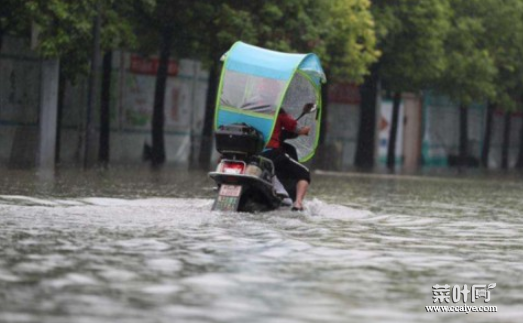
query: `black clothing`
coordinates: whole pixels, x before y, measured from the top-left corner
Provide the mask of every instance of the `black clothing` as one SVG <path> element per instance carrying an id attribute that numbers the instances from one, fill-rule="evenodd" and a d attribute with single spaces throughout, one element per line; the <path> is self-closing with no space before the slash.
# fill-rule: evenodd
<path id="1" fill-rule="evenodd" d="M 281 180 L 285 178 L 289 178 L 293 179 L 297 181 L 301 180 L 305 180 L 310 183 L 310 173 L 307 167 L 306 167 L 291 157 L 281 149 L 270 149 L 263 152 L 262 155 L 272 161 L 274 165 L 276 176 Z"/>

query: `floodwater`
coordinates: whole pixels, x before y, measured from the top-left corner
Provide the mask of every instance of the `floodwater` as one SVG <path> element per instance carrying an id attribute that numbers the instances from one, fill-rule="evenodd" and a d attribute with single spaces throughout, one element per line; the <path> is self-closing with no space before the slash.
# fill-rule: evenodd
<path id="1" fill-rule="evenodd" d="M 0 171 L 0 322 L 260 322 L 277 323 L 324 322 L 520 322 L 523 314 L 523 180 L 509 176 L 426 177 L 353 174 L 315 174 L 304 213 L 281 210 L 260 214 L 210 212 L 214 190 L 205 173 L 170 170 L 155 172 L 139 168 L 119 168 L 108 171 L 60 171 L 54 179 L 24 171 Z M 489 302 L 485 303 L 486 294 L 472 302 L 469 293 L 467 305 L 497 306 L 496 313 L 427 313 L 425 307 L 432 305 L 463 305 L 462 294 L 460 303 L 433 303 L 433 288 L 435 284 L 453 286 L 491 285 Z"/>

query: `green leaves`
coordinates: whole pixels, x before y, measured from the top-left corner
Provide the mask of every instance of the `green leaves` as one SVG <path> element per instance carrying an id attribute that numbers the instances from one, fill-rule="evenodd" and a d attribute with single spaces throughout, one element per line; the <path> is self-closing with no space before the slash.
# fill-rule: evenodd
<path id="1" fill-rule="evenodd" d="M 136 45 L 136 37 L 133 31 L 133 23 L 130 18 L 134 6 L 140 2 L 142 9 L 151 5 L 151 0 L 77 0 L 73 1 L 63 0 L 28 0 L 24 1 L 12 1 L 12 12 L 4 16 L 0 8 L 0 16 L 11 24 L 16 24 L 22 29 L 28 31 L 33 23 L 39 28 L 37 49 L 43 57 L 60 57 L 62 66 L 69 78 L 74 79 L 77 75 L 87 73 L 90 54 L 92 50 L 93 24 L 95 16 L 100 14 L 102 20 L 101 41 L 103 50 L 118 48 L 132 47 Z"/>
<path id="2" fill-rule="evenodd" d="M 442 76 L 438 85 L 440 91 L 451 96 L 454 100 L 469 104 L 473 101 L 489 100 L 496 103 L 501 107 L 509 110 L 515 108 L 515 103 L 522 89 L 521 82 L 523 43 L 521 38 L 523 33 L 523 6 L 519 0 L 509 0 L 501 2 L 497 0 L 449 0 L 452 7 L 450 18 L 452 25 L 445 42 L 445 48 L 447 64 L 445 72 Z"/>
<path id="3" fill-rule="evenodd" d="M 223 44 L 219 47 L 227 47 L 227 44 L 232 44 L 239 40 L 252 43 L 256 38 L 256 27 L 255 27 L 252 15 L 246 10 L 232 8 L 229 4 L 223 3 L 218 9 L 216 18 L 214 21 L 219 28 L 217 30 L 217 44 Z"/>
<path id="4" fill-rule="evenodd" d="M 236 1 L 210 0 L 203 1 L 214 9 L 210 12 L 213 32 L 205 31 L 197 37 L 202 45 L 209 44 L 208 50 L 211 54 L 217 51 L 221 54 L 225 51 L 236 41 L 240 40 L 267 48 L 288 52 L 314 52 L 320 56 L 325 67 L 330 69 L 333 76 L 347 80 L 360 81 L 368 70 L 368 66 L 376 60 L 380 53 L 375 50 L 376 39 L 374 31 L 374 22 L 369 10 L 371 3 L 367 0 L 331 0 L 327 1 L 295 0 L 281 1 L 277 0 L 255 1 Z M 199 15 L 195 19 L 205 20 L 205 16 Z"/>
<path id="5" fill-rule="evenodd" d="M 445 68 L 444 42 L 450 26 L 449 18 L 450 8 L 447 1 L 437 0 L 422 0 L 418 1 L 400 0 L 392 1 L 377 1 L 372 10 L 378 25 L 379 47 L 383 54 L 380 63 L 380 75 L 388 89 L 394 91 L 416 91 L 428 87 L 441 75 Z"/>
<path id="6" fill-rule="evenodd" d="M 324 24 L 320 26 L 320 31 L 321 39 L 320 44 L 324 46 L 320 53 L 320 55 L 325 66 L 330 72 L 331 77 L 348 81 L 361 82 L 363 78 L 368 72 L 368 67 L 378 59 L 380 52 L 375 49 L 376 41 L 376 37 L 374 29 L 374 20 L 369 10 L 370 2 L 365 0 L 334 0 L 322 2 L 324 15 L 319 17 Z"/>
<path id="7" fill-rule="evenodd" d="M 379 61 L 380 75 L 386 89 L 394 91 L 416 91 L 435 88 L 439 92 L 449 96 L 455 101 L 467 105 L 475 101 L 491 100 L 508 109 L 513 109 L 523 89 L 522 81 L 523 71 L 523 3 L 519 0 L 421 0 L 417 1 L 403 0 L 374 0 L 372 10 L 376 24 L 376 33 L 378 37 L 378 47 L 383 54 Z"/>
<path id="8" fill-rule="evenodd" d="M 386 88 L 393 91 L 416 91 L 433 88 L 451 96 L 454 100 L 466 102 L 488 99 L 498 102 L 507 108 L 514 108 L 516 100 L 523 90 L 523 2 L 519 0 L 372 0 L 372 7 L 370 0 L 276 0 L 254 1 L 230 0 L 74 0 L 4 0 L 0 10 L 0 37 L 7 32 L 14 32 L 27 36 L 33 22 L 39 27 L 39 52 L 45 57 L 60 57 L 71 77 L 86 72 L 91 50 L 94 17 L 99 13 L 102 19 L 102 47 L 106 50 L 116 48 L 140 48 L 143 52 L 154 53 L 159 49 L 159 33 L 164 25 L 171 25 L 175 32 L 173 53 L 180 57 L 193 57 L 213 62 L 237 40 L 287 52 L 314 52 L 319 55 L 331 79 L 358 82 L 368 73 L 369 66 L 379 61 L 380 76 Z"/>

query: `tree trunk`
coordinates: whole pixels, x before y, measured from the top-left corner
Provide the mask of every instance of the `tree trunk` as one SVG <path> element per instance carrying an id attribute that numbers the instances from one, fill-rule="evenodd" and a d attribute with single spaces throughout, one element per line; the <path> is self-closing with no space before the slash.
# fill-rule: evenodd
<path id="1" fill-rule="evenodd" d="M 461 103 L 460 108 L 460 115 L 459 119 L 460 123 L 459 136 L 459 160 L 458 165 L 460 169 L 461 169 L 467 166 L 468 154 L 468 107 Z"/>
<path id="2" fill-rule="evenodd" d="M 166 160 L 164 136 L 164 129 L 165 117 L 164 106 L 166 86 L 168 71 L 169 58 L 170 56 L 173 37 L 173 26 L 164 26 L 162 33 L 162 43 L 160 53 L 160 57 L 156 80 L 153 111 L 152 126 L 152 143 L 151 158 L 152 166 L 155 167 L 162 165 Z"/>
<path id="3" fill-rule="evenodd" d="M 489 101 L 487 106 L 486 123 L 484 138 L 482 147 L 481 164 L 483 167 L 488 168 L 488 161 L 490 149 L 491 136 L 492 132 L 492 123 L 494 111 L 494 107 L 495 107 L 493 103 Z"/>
<path id="4" fill-rule="evenodd" d="M 210 67 L 209 80 L 207 92 L 205 113 L 199 157 L 198 161 L 199 165 L 202 169 L 208 169 L 210 165 L 212 153 L 213 141 L 212 135 L 213 133 L 213 126 L 215 115 L 215 106 L 218 89 L 219 74 L 218 73 L 218 63 L 217 58 L 214 58 Z"/>
<path id="5" fill-rule="evenodd" d="M 328 130 L 327 128 L 328 110 L 328 106 L 329 102 L 328 97 L 328 83 L 322 85 L 321 90 L 321 99 L 322 105 L 320 129 L 320 134 L 319 138 L 318 145 L 321 146 L 325 143 Z"/>
<path id="6" fill-rule="evenodd" d="M 85 139 L 84 144 L 84 154 L 83 167 L 86 168 L 89 166 L 89 156 L 91 149 L 91 137 L 94 131 L 92 124 L 92 118 L 96 88 L 98 68 L 100 64 L 100 44 L 101 22 L 101 18 L 99 8 L 97 8 L 97 14 L 95 18 L 93 29 L 94 34 L 93 39 L 93 49 L 89 79 L 89 85 L 88 100 L 86 114 Z"/>
<path id="7" fill-rule="evenodd" d="M 363 168 L 370 168 L 374 167 L 375 151 L 376 125 L 376 116 L 378 88 L 379 79 L 378 74 L 378 67 L 376 64 L 372 66 L 370 75 L 366 77 L 364 82 L 360 87 L 361 102 L 360 105 L 360 120 L 359 124 L 358 137 L 355 160 L 355 166 Z"/>
<path id="8" fill-rule="evenodd" d="M 328 83 L 322 85 L 321 90 L 321 99 L 322 107 L 321 114 L 320 133 L 314 163 L 315 167 L 322 169 L 333 169 L 332 156 L 328 146 L 326 143 L 326 138 L 328 131 L 328 100 Z"/>
<path id="9" fill-rule="evenodd" d="M 520 129 L 519 140 L 519 149 L 517 161 L 515 167 L 517 169 L 523 169 L 523 124 L 522 124 Z"/>
<path id="10" fill-rule="evenodd" d="M 392 118 L 391 122 L 388 145 L 387 158 L 387 168 L 390 170 L 394 170 L 396 155 L 395 153 L 396 151 L 397 131 L 398 127 L 399 114 L 401 99 L 401 92 L 394 92 L 393 103 Z"/>
<path id="11" fill-rule="evenodd" d="M 102 83 L 101 94 L 100 117 L 100 126 L 99 149 L 98 160 L 101 166 L 106 167 L 109 162 L 110 140 L 110 103 L 112 62 L 112 51 L 107 51 L 104 55 L 103 60 Z"/>
<path id="12" fill-rule="evenodd" d="M 510 134 L 511 122 L 511 113 L 509 112 L 505 112 L 504 119 L 503 144 L 502 142 L 502 157 L 501 168 L 505 170 L 508 169 L 509 159 Z"/>
<path id="13" fill-rule="evenodd" d="M 63 114 L 65 94 L 66 83 L 66 79 L 63 67 L 62 68 L 62 64 L 60 67 L 59 76 L 58 103 L 57 108 L 57 120 L 56 139 L 55 148 L 56 146 L 55 155 L 55 164 L 60 164 L 61 160 L 61 138 L 62 130 L 61 132 L 62 124 Z"/>

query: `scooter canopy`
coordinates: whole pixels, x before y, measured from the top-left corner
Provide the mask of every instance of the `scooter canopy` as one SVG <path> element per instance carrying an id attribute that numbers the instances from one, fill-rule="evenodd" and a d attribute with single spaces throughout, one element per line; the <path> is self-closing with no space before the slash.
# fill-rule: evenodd
<path id="1" fill-rule="evenodd" d="M 283 107 L 288 114 L 296 118 L 300 117 L 299 126 L 311 126 L 310 136 L 302 136 L 286 141 L 295 147 L 300 161 L 305 162 L 313 156 L 319 139 L 321 116 L 321 86 L 326 80 L 319 58 L 314 54 L 306 54 L 284 53 L 270 50 L 237 41 L 221 59 L 224 61 L 217 98 L 215 120 L 215 129 L 222 125 L 228 125 L 234 123 L 245 123 L 259 130 L 263 134 L 265 145 L 269 141 L 273 132 L 278 114 Z M 305 109 L 310 113 L 304 113 L 304 107 L 308 102 L 315 105 L 314 109 Z"/>

